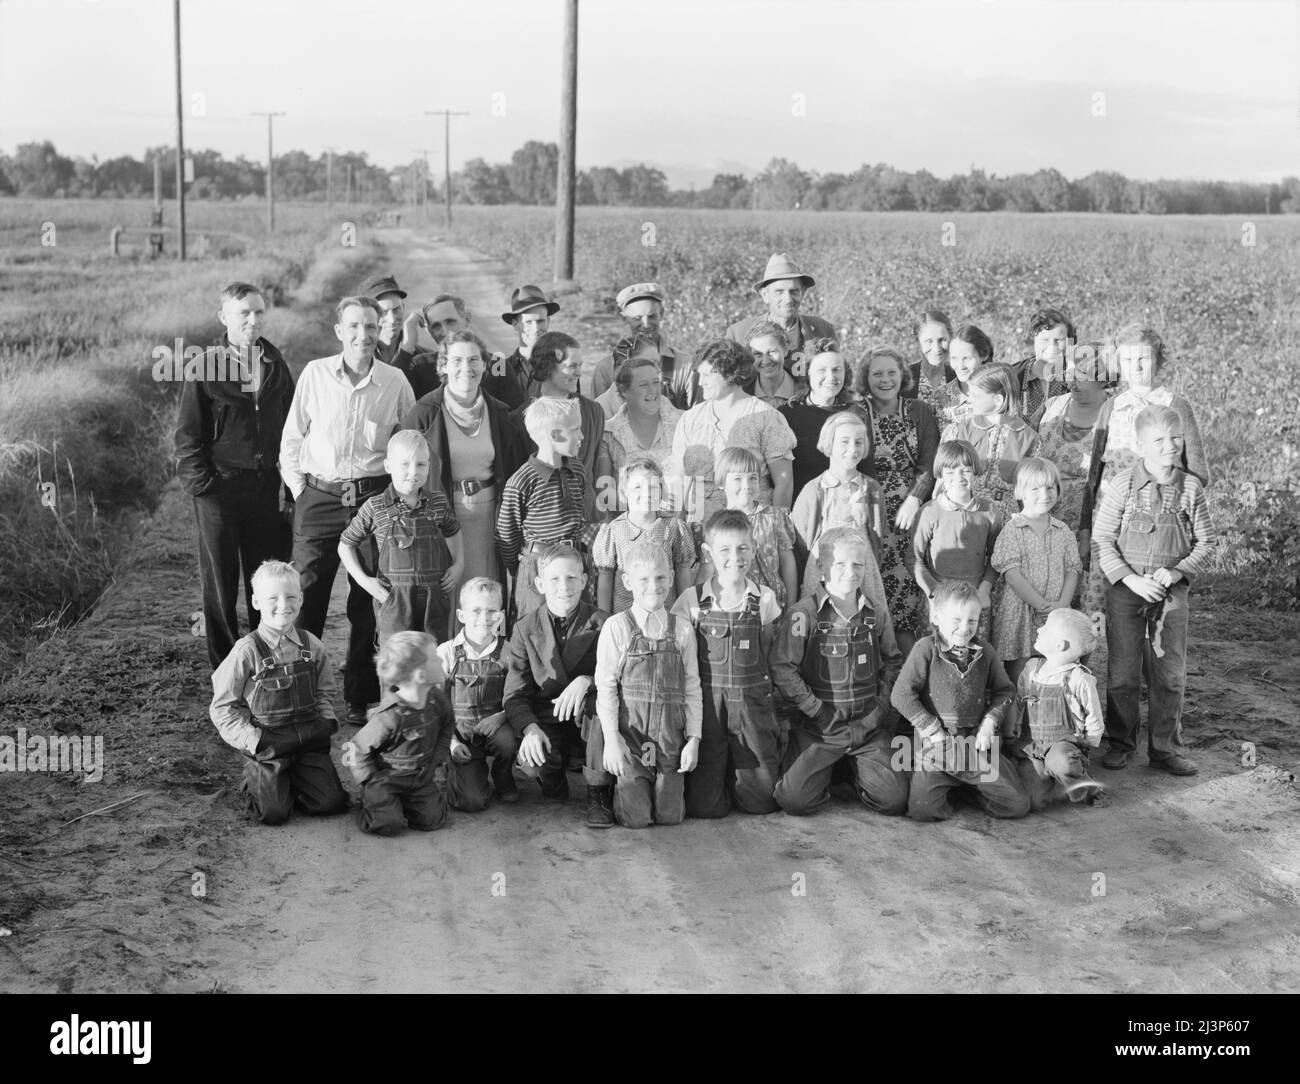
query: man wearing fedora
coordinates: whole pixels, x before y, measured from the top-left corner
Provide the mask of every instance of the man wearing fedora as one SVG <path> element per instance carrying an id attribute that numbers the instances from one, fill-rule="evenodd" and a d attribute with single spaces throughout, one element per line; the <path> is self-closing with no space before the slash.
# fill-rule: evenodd
<path id="1" fill-rule="evenodd" d="M 763 315 L 740 319 L 727 329 L 726 337 L 748 348 L 750 329 L 760 321 L 769 320 L 785 330 L 787 341 L 786 370 L 806 384 L 802 371 L 793 372 L 794 363 L 803 358 L 804 343 L 823 337 L 838 339 L 838 333 L 827 320 L 817 316 L 799 313 L 804 294 L 816 284 L 812 276 L 802 273 L 788 254 L 781 253 L 770 256 L 762 279 L 754 285 L 768 308 Z"/>
<path id="2" fill-rule="evenodd" d="M 509 310 L 501 314 L 501 319 L 515 330 L 519 341 L 517 348 L 506 358 L 493 362 L 482 380 L 482 389 L 512 409 L 517 408 L 527 402 L 531 351 L 538 338 L 548 330 L 550 317 L 560 310 L 560 305 L 548 299 L 538 285 L 526 284 L 512 291 Z"/>
<path id="3" fill-rule="evenodd" d="M 418 311 L 406 316 L 404 303 L 408 294 L 400 288 L 392 275 L 383 275 L 369 280 L 361 291 L 362 295 L 373 298 L 379 306 L 380 316 L 379 341 L 374 355 L 375 359 L 396 368 L 406 376 L 417 399 L 438 386 L 440 381 L 435 364 L 420 352 L 418 343 L 419 329 L 423 324 L 423 317 Z"/>
<path id="4" fill-rule="evenodd" d="M 664 395 L 678 410 L 685 410 L 701 401 L 698 383 L 689 355 L 677 351 L 670 343 L 662 327 L 665 298 L 660 286 L 652 281 L 628 285 L 617 294 L 616 305 L 628 328 L 629 336 L 640 334 L 653 336 L 658 341 Z M 592 375 L 588 393 L 604 410 L 607 418 L 616 414 L 621 402 L 614 387 L 615 364 L 612 352 L 597 362 Z"/>

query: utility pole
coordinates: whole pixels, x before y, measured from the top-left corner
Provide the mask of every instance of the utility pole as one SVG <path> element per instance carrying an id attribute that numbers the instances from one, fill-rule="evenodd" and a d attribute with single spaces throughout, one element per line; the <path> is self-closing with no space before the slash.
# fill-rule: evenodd
<path id="1" fill-rule="evenodd" d="M 433 152 L 434 148 L 417 148 L 413 152 L 423 156 L 424 169 L 421 193 L 421 203 L 423 207 L 424 220 L 428 220 L 428 191 L 431 174 L 429 163 L 429 154 Z"/>
<path id="2" fill-rule="evenodd" d="M 426 115 L 442 115 L 444 119 L 444 187 L 445 225 L 450 229 L 451 223 L 450 154 L 450 117 L 455 116 L 469 116 L 467 111 L 456 112 L 447 110 L 439 111 L 425 111 Z"/>
<path id="3" fill-rule="evenodd" d="M 326 148 L 327 160 L 327 212 L 332 213 L 332 165 L 334 149 L 331 147 Z"/>
<path id="4" fill-rule="evenodd" d="M 286 115 L 282 112 L 253 112 L 252 115 L 267 117 L 268 155 L 268 162 L 266 188 L 268 215 L 268 232 L 273 234 L 275 229 L 274 212 L 273 175 L 273 117 Z"/>
<path id="5" fill-rule="evenodd" d="M 173 0 L 177 134 L 177 141 L 175 167 L 178 210 L 178 231 L 179 237 L 178 252 L 180 260 L 186 260 L 186 229 L 184 183 L 183 97 L 182 90 L 180 0 Z"/>
<path id="6" fill-rule="evenodd" d="M 556 219 L 556 245 L 554 275 L 557 282 L 572 279 L 573 271 L 576 159 L 576 146 L 578 19 L 578 0 L 565 0 L 564 42 L 562 54 L 561 120 L 557 188 Z"/>

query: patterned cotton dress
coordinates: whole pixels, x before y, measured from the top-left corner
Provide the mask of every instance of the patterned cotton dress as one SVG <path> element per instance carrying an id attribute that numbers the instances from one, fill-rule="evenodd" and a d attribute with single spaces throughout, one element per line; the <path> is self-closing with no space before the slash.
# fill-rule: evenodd
<path id="1" fill-rule="evenodd" d="M 1039 536 L 1022 514 L 1013 515 L 999 534 L 993 553 L 992 568 L 1002 576 L 1010 569 L 1017 569 L 1048 602 L 1059 599 L 1069 572 L 1079 573 L 1081 567 L 1075 535 L 1064 523 L 1051 516 L 1046 536 Z M 993 600 L 992 637 L 1000 658 L 1006 660 L 1032 657 L 1037 632 L 1047 617 L 1035 613 L 1004 580 Z"/>
<path id="2" fill-rule="evenodd" d="M 973 412 L 969 403 L 968 395 L 960 390 L 959 381 L 951 380 L 939 388 L 931 388 L 929 397 L 921 396 L 934 410 L 941 430 L 950 425 L 962 422 L 971 417 Z M 928 383 L 923 386 L 923 390 L 930 387 Z"/>
<path id="3" fill-rule="evenodd" d="M 924 597 L 913 575 L 912 531 L 898 531 L 894 525 L 898 512 L 914 485 L 919 442 L 917 430 L 900 408 L 899 413 L 883 415 L 874 410 L 870 411 L 874 453 L 874 472 L 883 492 L 885 536 L 882 540 L 882 555 L 880 571 L 896 632 L 908 632 L 920 636 L 928 620 Z"/>

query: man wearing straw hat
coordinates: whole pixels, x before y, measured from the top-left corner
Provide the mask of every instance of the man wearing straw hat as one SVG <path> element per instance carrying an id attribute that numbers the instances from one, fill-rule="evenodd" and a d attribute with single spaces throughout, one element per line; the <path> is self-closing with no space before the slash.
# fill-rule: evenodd
<path id="1" fill-rule="evenodd" d="M 741 319 L 727 329 L 726 337 L 749 349 L 749 331 L 759 321 L 770 320 L 785 331 L 787 342 L 786 370 L 799 379 L 803 376 L 802 370 L 794 371 L 795 362 L 802 360 L 804 343 L 823 337 L 838 339 L 837 331 L 828 321 L 818 316 L 799 313 L 805 292 L 816 284 L 812 276 L 802 273 L 787 253 L 773 254 L 767 263 L 763 278 L 755 284 L 755 288 L 767 306 L 766 314 Z"/>
<path id="2" fill-rule="evenodd" d="M 539 337 L 548 330 L 550 317 L 560 310 L 560 304 L 548 299 L 538 285 L 526 284 L 512 291 L 509 310 L 501 314 L 502 321 L 514 328 L 520 344 L 508 357 L 492 363 L 482 382 L 482 389 L 512 409 L 522 406 L 528 399 L 529 359 L 533 346 Z"/>

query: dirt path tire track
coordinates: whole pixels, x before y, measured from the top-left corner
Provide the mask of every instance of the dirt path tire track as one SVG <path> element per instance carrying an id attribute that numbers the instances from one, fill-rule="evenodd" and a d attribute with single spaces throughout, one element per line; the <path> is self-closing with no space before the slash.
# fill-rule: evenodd
<path id="1" fill-rule="evenodd" d="M 1300 936 L 1293 918 L 1300 890 L 1300 794 L 1294 783 L 1300 662 L 1278 658 L 1276 639 L 1193 647 L 1189 731 L 1203 770 L 1195 780 L 1174 779 L 1139 766 L 1104 776 L 1116 799 L 1105 811 L 1059 806 L 1020 822 L 1000 824 L 971 809 L 938 826 L 881 818 L 840 800 L 815 819 L 732 817 L 665 830 L 592 832 L 583 826 L 580 776 L 571 776 L 572 800 L 546 805 L 528 783 L 520 805 L 455 816 L 447 830 L 386 840 L 363 836 L 351 815 L 266 829 L 243 823 L 232 797 L 239 764 L 208 724 L 201 643 L 186 636 L 184 617 L 196 607 L 189 501 L 173 486 L 142 536 L 147 545 L 98 613 L 32 669 L 37 694 L 0 700 L 5 719 L 48 730 L 60 710 L 95 717 L 96 705 L 60 703 L 55 687 L 114 656 L 125 698 L 97 717 L 110 736 L 113 770 L 93 797 L 60 776 L 0 779 L 0 906 L 14 885 L 24 893 L 21 912 L 0 911 L 14 932 L 0 952 L 0 990 L 450 991 L 903 990 L 1008 991 L 1279 991 L 1300 989 Z M 444 290 L 466 294 L 486 332 L 506 288 L 498 264 L 413 237 L 388 236 L 387 266 L 416 300 Z M 50 833 L 57 821 L 147 786 L 158 793 L 121 813 Z M 1263 734 L 1259 768 L 1239 765 L 1239 740 Z M 34 879 L 4 861 L 6 853 L 54 871 Z M 1227 639 L 1220 624 L 1194 619 L 1193 638 Z M 344 621 L 333 619 L 326 639 L 338 660 Z M 190 892 L 194 871 L 204 872 L 206 896 Z M 1244 676 L 1267 672 L 1278 695 Z"/>

